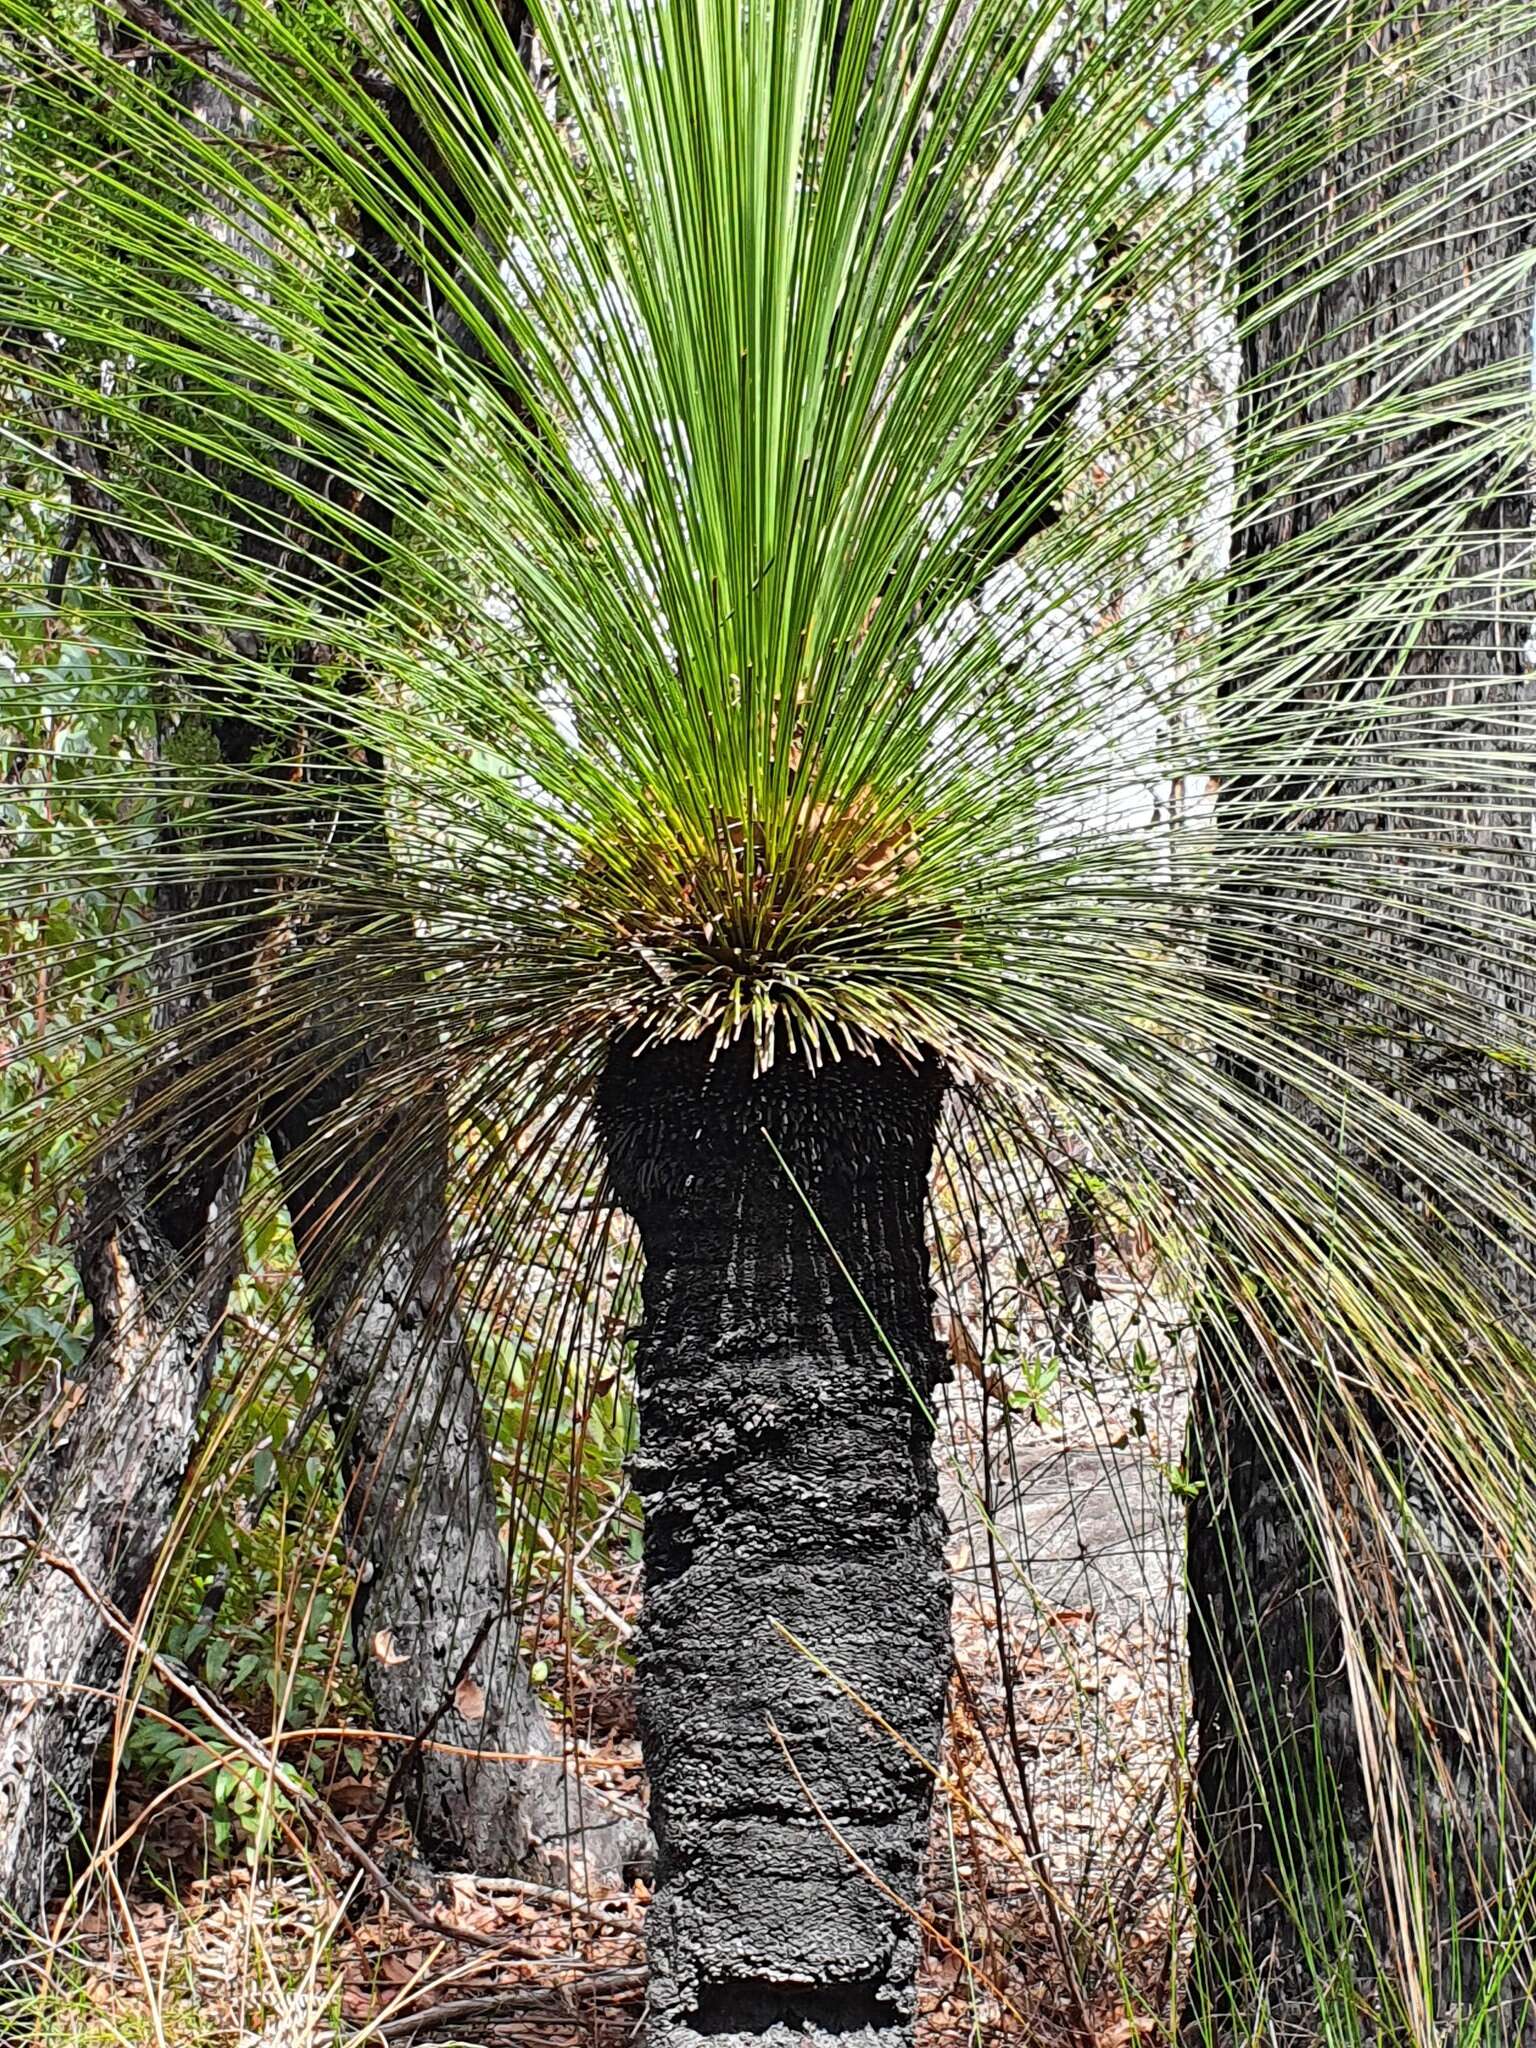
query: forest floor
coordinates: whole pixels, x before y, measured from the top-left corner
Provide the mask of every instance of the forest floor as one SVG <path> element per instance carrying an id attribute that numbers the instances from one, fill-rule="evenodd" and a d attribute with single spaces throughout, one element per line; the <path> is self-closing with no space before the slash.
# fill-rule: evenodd
<path id="1" fill-rule="evenodd" d="M 914 1905 L 925 1927 L 919 2048 L 992 2048 L 992 2044 L 1121 2048 L 1164 2035 L 1181 1941 L 1176 1870 L 1184 1775 L 1178 1499 L 1183 1373 L 1097 1367 L 1041 1388 L 966 1369 L 963 1348 L 941 1443 L 958 1668 L 938 1795 L 928 1897 Z M 214 1854 L 206 1785 L 171 1794 L 124 1782 L 116 1816 L 130 1842 L 115 1875 L 52 1959 L 47 2029 L 0 2034 L 66 2048 L 364 2048 L 364 2043 L 468 2043 L 498 2048 L 629 2048 L 643 2015 L 645 1882 L 604 1890 L 472 1877 L 414 1877 L 403 1826 L 386 1820 L 375 1853 L 383 1882 L 336 1852 L 341 1830 L 364 1836 L 389 1769 L 379 1746 L 362 1738 L 325 1796 L 338 1833 L 329 1841 L 297 1826 L 252 1868 Z M 607 1653 L 571 1660 L 553 1598 L 531 1624 L 529 1650 L 560 1672 L 584 1766 L 612 1797 L 643 1802 L 630 1677 L 614 1631 Z M 591 1568 L 588 1586 L 617 1617 L 633 1622 L 638 1571 Z M 1116 1343 L 1110 1355 L 1137 1360 L 1179 1351 L 1155 1331 L 1155 1344 Z"/>

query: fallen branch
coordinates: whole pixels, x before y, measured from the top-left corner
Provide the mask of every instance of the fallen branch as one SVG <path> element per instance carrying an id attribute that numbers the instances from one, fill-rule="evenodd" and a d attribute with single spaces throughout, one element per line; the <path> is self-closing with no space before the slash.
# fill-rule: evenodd
<path id="1" fill-rule="evenodd" d="M 614 1995 L 643 1990 L 648 1973 L 641 1967 L 591 1972 L 567 1987 L 518 1986 L 473 1998 L 443 2003 L 385 2021 L 374 2030 L 380 2040 L 402 2039 L 424 2028 L 471 2019 L 487 2019 L 503 2015 L 514 2017 L 521 2011 L 549 2016 L 552 2005 L 564 1990 L 579 1990 L 584 1996 Z"/>
<path id="2" fill-rule="evenodd" d="M 608 1929 L 615 1927 L 614 1909 L 626 1910 L 630 1901 L 628 1893 L 617 1893 L 606 1900 L 592 1901 L 568 1890 L 514 1877 L 486 1877 L 468 1872 L 467 1877 L 479 1891 L 492 1896 L 510 1894 L 579 1914 Z"/>

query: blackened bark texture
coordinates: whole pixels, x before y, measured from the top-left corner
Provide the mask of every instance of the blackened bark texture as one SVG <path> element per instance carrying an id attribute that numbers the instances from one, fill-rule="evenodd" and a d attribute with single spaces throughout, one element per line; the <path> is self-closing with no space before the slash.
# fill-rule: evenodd
<path id="1" fill-rule="evenodd" d="M 1311 890 L 1293 879 L 1258 913 L 1250 872 L 1238 967 L 1262 970 L 1359 1073 L 1531 1190 L 1536 1180 L 1529 1077 L 1458 1040 L 1453 1014 L 1391 991 L 1440 985 L 1486 1019 L 1484 1044 L 1536 1010 L 1530 963 L 1518 948 L 1478 943 L 1488 913 L 1530 915 L 1530 473 L 1496 469 L 1477 437 L 1530 405 L 1530 287 L 1487 288 L 1531 247 L 1536 193 L 1530 144 L 1536 18 L 1438 0 L 1405 9 L 1384 4 L 1333 16 L 1334 62 L 1323 65 L 1280 36 L 1256 60 L 1250 157 L 1264 183 L 1240 252 L 1242 297 L 1254 318 L 1243 352 L 1240 439 L 1247 456 L 1395 391 L 1424 399 L 1437 424 L 1319 434 L 1284 494 L 1271 465 L 1243 511 L 1244 603 L 1323 618 L 1319 591 L 1337 590 L 1335 649 L 1296 696 L 1326 736 L 1332 703 L 1359 769 L 1223 791 L 1228 826 L 1334 835 Z M 1366 1616 L 1373 1688 L 1396 1712 L 1374 1722 L 1409 1787 L 1407 1810 L 1391 1811 L 1350 1684 L 1340 1586 L 1326 1575 L 1293 1458 L 1255 1420 L 1278 1377 L 1258 1340 L 1212 1328 L 1203 1338 L 1190 1459 L 1202 1487 L 1189 1514 L 1190 1675 L 1198 1733 L 1197 1833 L 1201 1926 L 1188 2039 L 1200 2042 L 1358 2040 L 1536 2041 L 1532 1946 L 1516 1939 L 1507 1980 L 1490 1963 L 1501 1926 L 1530 1929 L 1536 1761 L 1515 1714 L 1531 1708 L 1531 1616 L 1511 1603 L 1507 1572 L 1437 1492 L 1430 1453 L 1378 1405 L 1369 1423 L 1401 1494 L 1395 1533 L 1346 1472 L 1332 1486 L 1338 1528 L 1363 1532 L 1345 1568 L 1353 1631 Z M 1370 617 L 1363 562 L 1391 575 L 1430 528 L 1453 534 L 1439 601 Z M 1495 1273 L 1511 1320 L 1530 1333 L 1533 1283 L 1493 1215 L 1446 1247 Z M 1408 1211 L 1430 1217 L 1433 1192 L 1376 1166 L 1345 1134 L 1344 1146 Z M 1233 1077 L 1305 1119 L 1308 1106 L 1282 1075 L 1228 1064 Z M 1314 537 L 1348 512 L 1344 557 Z M 1483 317 L 1458 322 L 1452 303 L 1483 288 Z M 1311 1424 L 1322 1442 L 1333 1421 L 1320 1379 Z M 1384 716 L 1368 734 L 1357 706 L 1378 690 Z M 1390 1875 L 1389 1841 L 1415 1873 L 1406 1886 Z M 1489 775 L 1486 761 L 1512 737 L 1507 775 Z M 1264 958 L 1263 917 L 1290 942 Z M 1414 193 L 1418 209 L 1369 238 Z M 1457 404 L 1427 396 L 1458 379 Z"/>
<path id="2" fill-rule="evenodd" d="M 635 1478 L 645 1509 L 645 1597 L 639 1649 L 640 1718 L 658 1851 L 657 1892 L 648 1917 L 651 2048 L 796 2043 L 888 2048 L 910 2041 L 919 1935 L 907 1905 L 920 1904 L 932 1788 L 950 1667 L 949 1594 L 932 1446 L 931 1395 L 947 1366 L 933 1332 L 924 1199 L 945 1075 L 937 1063 L 851 1057 L 815 1072 L 791 1058 L 754 1078 L 749 1047 L 672 1043 L 613 1049 L 599 1089 L 598 1116 L 615 1195 L 639 1226 L 645 1256 L 644 1315 L 636 1357 L 642 1440 Z"/>
<path id="3" fill-rule="evenodd" d="M 1097 1272 L 1097 1215 L 1091 1191 L 1074 1172 L 1066 1203 L 1066 1227 L 1061 1265 L 1058 1272 L 1060 1295 L 1061 1341 L 1087 1366 L 1092 1360 L 1093 1306 L 1103 1300 Z"/>
<path id="4" fill-rule="evenodd" d="M 108 1726 L 126 1655 L 120 1622 L 135 1623 L 174 1513 L 196 1437 L 197 1416 L 215 1363 L 222 1314 L 241 1255 L 240 1205 L 251 1157 L 249 1108 L 259 1077 L 230 1028 L 234 1005 L 259 1003 L 261 952 L 253 924 L 231 903 L 189 901 L 181 890 L 162 890 L 154 1026 L 158 1053 L 89 1185 L 77 1247 L 80 1276 L 93 1313 L 92 1338 L 79 1376 L 44 1419 L 33 1452 L 8 1473 L 0 1510 L 0 1880 L 1 1942 L 40 1924 L 65 1851 L 80 1839 L 95 1752 Z M 210 937 L 194 936 L 200 915 Z"/>

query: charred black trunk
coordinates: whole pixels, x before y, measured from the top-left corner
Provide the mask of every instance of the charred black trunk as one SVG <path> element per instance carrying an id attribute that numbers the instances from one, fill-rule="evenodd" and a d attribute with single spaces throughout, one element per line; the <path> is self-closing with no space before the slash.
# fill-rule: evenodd
<path id="1" fill-rule="evenodd" d="M 649 1926 L 652 2048 L 795 2041 L 889 2048 L 910 2040 L 919 1936 L 908 1906 L 920 1904 L 931 1797 L 951 1656 L 930 1400 L 946 1364 L 933 1335 L 923 1205 L 945 1075 L 937 1062 L 851 1057 L 815 1072 L 792 1058 L 755 1077 L 749 1048 L 672 1043 L 612 1051 L 597 1105 L 614 1191 L 640 1229 L 645 1254 L 644 1319 L 637 1352 L 647 1582 L 640 1648 L 640 1712 L 659 1862 Z"/>

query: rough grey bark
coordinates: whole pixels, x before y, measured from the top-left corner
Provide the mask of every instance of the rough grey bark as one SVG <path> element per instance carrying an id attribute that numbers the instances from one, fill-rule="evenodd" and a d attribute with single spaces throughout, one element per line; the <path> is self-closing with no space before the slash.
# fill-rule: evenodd
<path id="1" fill-rule="evenodd" d="M 1528 467 L 1498 475 L 1475 452 L 1478 431 L 1530 403 L 1531 315 L 1528 287 L 1499 292 L 1470 326 L 1441 310 L 1531 249 L 1536 191 L 1528 136 L 1536 74 L 1534 18 L 1429 0 L 1330 15 L 1331 63 L 1277 31 L 1252 74 L 1266 107 L 1249 136 L 1258 194 L 1241 252 L 1241 291 L 1255 321 L 1245 341 L 1240 436 L 1249 460 L 1286 434 L 1368 406 L 1390 386 L 1425 396 L 1461 379 L 1458 403 L 1438 402 L 1438 425 L 1315 441 L 1292 489 L 1276 494 L 1272 467 L 1242 509 L 1243 606 L 1321 617 L 1319 592 L 1337 588 L 1340 634 L 1326 672 L 1297 685 L 1325 737 L 1330 713 L 1368 680 L 1390 699 L 1352 774 L 1255 781 L 1222 794 L 1228 828 L 1338 834 L 1308 890 L 1291 878 L 1269 914 L 1289 928 L 1289 955 L 1264 954 L 1250 868 L 1244 936 L 1228 931 L 1223 959 L 1273 976 L 1355 1071 L 1536 1189 L 1530 1081 L 1458 1039 L 1454 1019 L 1390 994 L 1394 982 L 1459 992 L 1498 1038 L 1501 1019 L 1536 1015 L 1536 984 L 1519 948 L 1478 943 L 1484 912 L 1530 914 L 1532 793 L 1528 782 L 1531 482 Z M 1403 1488 L 1399 1556 L 1387 1564 L 1362 1540 L 1351 1591 L 1380 1622 L 1380 1688 L 1400 1700 L 1393 1733 L 1415 1811 L 1391 1824 L 1422 1868 L 1424 1917 L 1411 1941 L 1372 1836 L 1376 1802 L 1342 1653 L 1342 1625 L 1290 1467 L 1253 1419 L 1269 1367 L 1253 1339 L 1211 1328 L 1203 1339 L 1190 1459 L 1204 1487 L 1190 1511 L 1191 1677 L 1199 1744 L 1197 1813 L 1201 1932 L 1189 2039 L 1278 2043 L 1417 2038 L 1409 1974 L 1440 2038 L 1536 2041 L 1536 1956 L 1527 1937 L 1502 1985 L 1489 1968 L 1501 1914 L 1530 1930 L 1536 1759 L 1517 1727 L 1502 1728 L 1493 1645 L 1507 1644 L 1504 1706 L 1532 1698 L 1532 1617 L 1512 1604 L 1501 1562 L 1437 1498 L 1427 1456 L 1378 1405 L 1369 1422 Z M 1366 617 L 1362 564 L 1374 561 L 1383 580 L 1448 509 L 1456 516 L 1450 575 L 1429 617 Z M 1483 1263 L 1501 1285 L 1507 1315 L 1529 1333 L 1535 1292 L 1496 1216 L 1446 1248 Z M 1347 559 L 1316 538 L 1347 507 L 1359 511 L 1392 475 L 1406 493 L 1353 528 Z M 1438 173 L 1435 213 L 1367 243 L 1368 228 L 1427 184 Z M 1234 1077 L 1302 1116 L 1306 1106 L 1281 1075 L 1228 1064 Z M 1403 831 L 1441 858 L 1433 901 Z M 1390 1194 L 1427 1215 L 1427 1192 L 1395 1174 Z M 1505 777 L 1488 776 L 1479 759 L 1513 739 Z M 1466 1613 L 1452 1617 L 1430 1590 L 1437 1579 L 1456 1590 Z M 1502 143 L 1505 156 L 1470 172 L 1468 157 Z M 1358 695 L 1337 730 L 1363 735 Z M 1393 1632 L 1416 1685 L 1390 1667 Z M 1337 1505 L 1362 1506 L 1341 1477 Z M 1491 1730 L 1502 1756 L 1477 1747 Z"/>
<path id="2" fill-rule="evenodd" d="M 620 1821 L 566 1772 L 561 1744 L 523 1668 L 483 1415 L 455 1296 L 446 1213 L 448 1130 L 445 1104 L 435 1093 L 394 1115 L 380 1109 L 378 1082 L 388 1091 L 390 1033 L 367 1015 L 356 961 L 308 934 L 303 1049 L 293 1046 L 290 1071 L 317 1078 L 277 1099 L 270 1125 L 298 1244 L 308 1311 L 324 1355 L 322 1392 L 339 1452 L 352 1544 L 365 1566 L 352 1624 L 361 1672 L 378 1726 L 425 1740 L 411 1755 L 403 1791 L 418 1850 L 435 1866 L 506 1874 L 534 1855 L 561 1866 L 578 1857 L 592 1876 L 612 1876 L 644 1846 L 644 1824 Z M 508 1761 L 451 1752 L 507 1752 Z"/>
<path id="3" fill-rule="evenodd" d="M 78 1238 L 79 1270 L 93 1313 L 93 1333 L 79 1376 L 42 1421 L 33 1454 L 8 1471 L 0 1512 L 0 1906 L 9 1922 L 0 1937 L 40 1923 L 64 1853 L 80 1835 L 96 1748 L 109 1725 L 126 1649 L 114 1616 L 133 1624 L 170 1526 L 195 1439 L 198 1411 L 216 1359 L 220 1320 L 241 1253 L 240 1204 L 251 1158 L 250 1116 L 231 1109 L 257 1076 L 238 1067 L 219 1014 L 260 958 L 225 935 L 199 945 L 185 920 L 196 912 L 173 890 L 161 899 L 160 993 L 154 1020 L 162 1054 L 139 1087 L 118 1135 L 93 1172 Z"/>
<path id="4" fill-rule="evenodd" d="M 897 2048 L 911 2039 L 918 1929 L 901 1902 L 920 1903 L 932 1786 L 950 1665 L 949 1600 L 928 1404 L 947 1363 L 933 1336 L 923 1205 L 944 1076 L 937 1063 L 851 1057 L 813 1073 L 792 1057 L 754 1079 L 749 1048 L 690 1043 L 614 1048 L 601 1083 L 597 1110 L 615 1195 L 639 1226 L 645 1256 L 644 1315 L 636 1356 L 642 1439 L 635 1480 L 645 1508 L 645 1599 L 639 1646 L 640 1718 L 658 1852 L 656 1895 L 648 1916 L 651 2048 L 838 2042 L 842 2048 Z"/>

